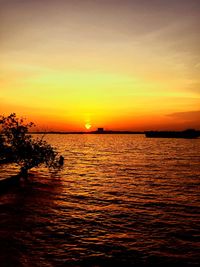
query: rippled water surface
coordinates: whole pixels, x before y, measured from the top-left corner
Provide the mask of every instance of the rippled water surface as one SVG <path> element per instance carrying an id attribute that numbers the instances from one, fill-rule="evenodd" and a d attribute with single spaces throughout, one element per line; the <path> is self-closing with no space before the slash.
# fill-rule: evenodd
<path id="1" fill-rule="evenodd" d="M 31 172 L 30 183 L 24 183 L 0 195 L 0 266 L 9 266 L 13 267 L 24 266 L 50 267 L 57 266 L 158 266 L 165 264 L 169 266 L 198 266 L 200 262 L 200 187 L 200 139 L 193 140 L 177 139 L 148 139 L 141 135 L 47 135 L 45 139 L 58 149 L 65 158 L 65 166 L 58 171 L 49 172 L 44 169 L 36 169 Z M 1 166 L 0 177 L 6 177 L 8 171 L 6 167 Z M 16 172 L 14 167 L 8 174 Z"/>

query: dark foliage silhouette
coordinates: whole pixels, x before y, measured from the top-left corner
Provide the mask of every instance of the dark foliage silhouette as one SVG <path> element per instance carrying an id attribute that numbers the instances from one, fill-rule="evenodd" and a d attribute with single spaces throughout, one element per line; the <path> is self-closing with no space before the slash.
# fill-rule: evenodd
<path id="1" fill-rule="evenodd" d="M 35 125 L 32 122 L 26 123 L 23 118 L 17 118 L 16 114 L 13 113 L 8 116 L 0 116 L 0 160 L 4 162 L 17 163 L 20 167 L 20 172 L 23 177 L 27 177 L 28 170 L 34 167 L 40 166 L 42 164 L 46 167 L 56 167 L 56 157 L 57 153 L 54 148 L 41 138 L 42 139 L 33 139 L 31 135 L 28 132 L 30 128 Z"/>

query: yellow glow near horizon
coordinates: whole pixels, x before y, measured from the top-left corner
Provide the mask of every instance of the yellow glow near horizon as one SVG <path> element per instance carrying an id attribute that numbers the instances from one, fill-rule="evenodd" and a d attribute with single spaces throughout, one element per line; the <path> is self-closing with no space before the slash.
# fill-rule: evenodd
<path id="1" fill-rule="evenodd" d="M 0 113 L 7 114 L 14 112 L 19 116 L 24 116 L 36 123 L 39 129 L 82 131 L 90 119 L 93 123 L 92 128 L 102 127 L 117 130 L 143 130 L 151 128 L 181 129 L 189 127 L 200 128 L 200 123 L 198 118 L 200 114 L 200 95 L 199 86 L 200 58 L 197 44 L 199 40 L 197 18 L 199 18 L 197 10 L 188 1 L 182 0 L 181 7 L 176 0 L 171 3 L 166 3 L 167 8 L 153 1 L 142 1 L 140 4 L 130 0 L 121 1 L 85 1 L 77 0 L 75 5 L 74 1 L 53 0 L 16 2 L 12 0 L 1 3 L 0 30 L 1 35 L 0 50 L 1 61 L 0 68 Z M 172 14 L 171 9 L 178 11 L 178 15 Z"/>
<path id="2" fill-rule="evenodd" d="M 90 129 L 92 125 L 89 123 L 89 122 L 85 124 L 85 127 L 88 131 Z"/>

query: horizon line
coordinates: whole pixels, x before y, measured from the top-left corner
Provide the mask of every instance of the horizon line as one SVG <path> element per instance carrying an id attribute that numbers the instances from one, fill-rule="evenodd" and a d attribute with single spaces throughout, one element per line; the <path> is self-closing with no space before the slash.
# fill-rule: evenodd
<path id="1" fill-rule="evenodd" d="M 141 131 L 123 130 L 105 130 L 87 131 L 31 131 L 27 133 L 34 134 L 144 134 L 147 132 L 182 132 L 188 130 L 194 130 L 198 132 L 200 132 L 200 129 L 194 129 L 188 128 L 190 129 L 180 130 L 145 130 Z"/>

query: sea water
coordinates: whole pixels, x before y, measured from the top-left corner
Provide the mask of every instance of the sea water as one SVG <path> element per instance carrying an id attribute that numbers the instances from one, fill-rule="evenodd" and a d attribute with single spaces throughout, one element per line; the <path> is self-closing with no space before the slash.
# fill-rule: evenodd
<path id="1" fill-rule="evenodd" d="M 44 137 L 50 143 L 65 157 L 64 166 L 57 170 L 48 170 L 41 168 L 31 170 L 29 183 L 22 183 L 19 187 L 13 188 L 0 195 L 0 266 L 52 267 L 59 266 L 158 266 L 165 264 L 169 266 L 197 266 L 200 262 L 200 139 L 156 139 L 146 138 L 142 135 L 57 135 L 49 134 Z M 8 168 L 1 166 L 0 175 L 2 179 L 7 176 Z M 16 172 L 16 167 L 9 171 L 9 175 Z"/>

